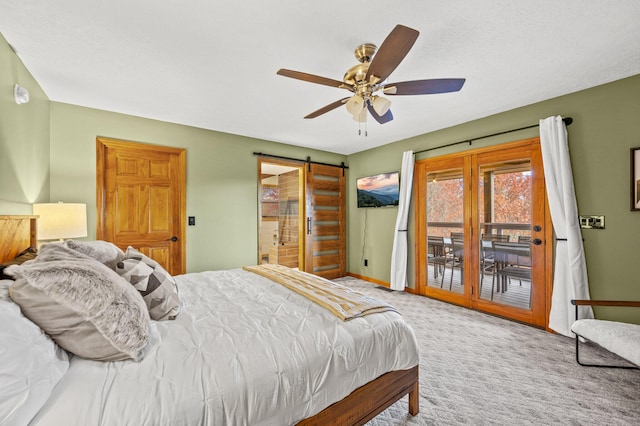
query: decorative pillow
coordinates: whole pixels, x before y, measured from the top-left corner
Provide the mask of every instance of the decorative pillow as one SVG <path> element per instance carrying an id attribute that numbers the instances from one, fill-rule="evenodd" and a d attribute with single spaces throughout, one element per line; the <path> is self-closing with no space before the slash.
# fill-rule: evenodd
<path id="1" fill-rule="evenodd" d="M 34 260 L 37 254 L 37 250 L 33 247 L 29 247 L 23 251 L 16 257 L 14 259 L 1 264 L 0 265 L 0 279 L 14 279 L 9 276 L 4 274 L 4 269 L 11 265 L 16 264 L 21 264 L 29 260 Z"/>
<path id="2" fill-rule="evenodd" d="M 85 242 L 83 241 L 68 240 L 64 243 L 70 248 L 80 252 L 92 258 L 97 260 L 112 269 L 115 269 L 117 263 L 125 257 L 125 253 L 113 243 L 101 240 Z"/>
<path id="3" fill-rule="evenodd" d="M 42 245 L 36 261 L 10 266 L 6 271 L 17 279 L 10 289 L 10 296 L 21 308 L 23 313 L 46 332 L 62 347 L 73 353 L 88 359 L 111 361 L 128 359 L 139 360 L 149 337 L 149 315 L 145 304 L 139 293 L 115 272 L 99 262 L 59 243 Z"/>
<path id="4" fill-rule="evenodd" d="M 0 396 L 0 425 L 27 425 L 48 399 L 52 390 L 68 369 L 69 362 L 67 353 L 62 349 L 36 325 L 22 314 L 19 306 L 8 298 L 8 288 L 14 281 L 0 280 Z"/>
<path id="5" fill-rule="evenodd" d="M 179 311 L 180 305 L 176 284 L 172 276 L 160 265 L 156 262 L 132 247 L 128 247 L 124 260 L 118 262 L 115 271 L 128 281 L 140 292 L 147 306 L 151 318 L 158 321 L 175 319 Z"/>

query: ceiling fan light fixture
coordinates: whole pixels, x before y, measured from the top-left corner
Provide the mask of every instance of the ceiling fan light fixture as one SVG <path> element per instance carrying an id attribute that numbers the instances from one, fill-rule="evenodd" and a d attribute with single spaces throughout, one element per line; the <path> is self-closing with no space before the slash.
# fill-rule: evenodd
<path id="1" fill-rule="evenodd" d="M 359 95 L 353 95 L 346 103 L 346 108 L 349 113 L 354 116 L 354 120 L 364 109 L 365 102 L 363 97 Z"/>
<path id="2" fill-rule="evenodd" d="M 358 122 L 362 123 L 366 122 L 367 114 L 367 113 L 366 109 L 362 109 L 358 114 L 354 114 L 353 116 L 353 120 Z"/>
<path id="3" fill-rule="evenodd" d="M 375 96 L 373 100 L 373 108 L 378 115 L 381 116 L 385 115 L 389 110 L 392 102 L 385 98 L 379 96 Z"/>
<path id="4" fill-rule="evenodd" d="M 368 43 L 358 46 L 354 53 L 359 63 L 347 70 L 342 81 L 298 71 L 283 69 L 278 70 L 276 74 L 312 83 L 348 90 L 352 94 L 307 115 L 303 118 L 314 118 L 333 110 L 345 104 L 346 109 L 356 121 L 366 123 L 365 119 L 368 113 L 380 124 L 385 124 L 393 120 L 393 115 L 390 110 L 391 102 L 387 99 L 373 94 L 388 95 L 423 95 L 456 92 L 460 90 L 465 82 L 465 78 L 449 78 L 427 79 L 387 83 L 390 76 L 410 51 L 419 35 L 417 30 L 398 24 L 393 28 L 378 49 L 374 44 Z"/>

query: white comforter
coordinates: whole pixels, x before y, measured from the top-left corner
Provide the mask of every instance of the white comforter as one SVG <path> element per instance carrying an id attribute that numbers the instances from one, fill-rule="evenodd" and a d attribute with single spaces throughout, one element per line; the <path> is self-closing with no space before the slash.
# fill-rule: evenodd
<path id="1" fill-rule="evenodd" d="M 312 302 L 278 284 L 250 272 L 237 270 L 188 274 L 176 277 L 184 307 L 175 321 L 153 322 L 154 338 L 147 355 L 141 362 L 97 362 L 74 357 L 66 374 L 32 424 L 37 425 L 288 425 L 315 414 L 331 404 L 345 397 L 355 389 L 388 371 L 407 369 L 419 364 L 414 333 L 398 313 L 392 312 L 370 315 L 345 322 Z"/>

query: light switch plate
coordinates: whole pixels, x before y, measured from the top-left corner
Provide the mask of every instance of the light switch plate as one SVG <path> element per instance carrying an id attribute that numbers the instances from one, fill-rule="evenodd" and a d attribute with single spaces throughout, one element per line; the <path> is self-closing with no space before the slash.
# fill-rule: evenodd
<path id="1" fill-rule="evenodd" d="M 584 229 L 605 229 L 605 220 L 604 216 L 586 216 L 580 215 L 579 218 L 580 223 L 580 227 Z"/>

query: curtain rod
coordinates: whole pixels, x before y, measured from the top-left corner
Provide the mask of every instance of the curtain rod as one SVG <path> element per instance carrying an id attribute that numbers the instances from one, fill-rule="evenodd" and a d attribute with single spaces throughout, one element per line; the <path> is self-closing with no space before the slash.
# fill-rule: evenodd
<path id="1" fill-rule="evenodd" d="M 539 127 L 539 124 L 535 124 L 533 125 L 527 126 L 515 129 L 500 132 L 482 136 L 468 139 L 435 147 L 426 149 L 419 151 L 415 152 L 414 155 L 424 152 L 465 143 L 471 145 L 473 141 L 509 133 L 532 128 Z M 570 117 L 566 117 L 562 119 L 566 126 L 569 126 L 574 120 Z"/>
<path id="2" fill-rule="evenodd" d="M 280 159 L 300 162 L 307 163 L 309 167 L 310 172 L 310 165 L 315 164 L 333 167 L 343 168 L 343 176 L 344 174 L 344 169 L 350 168 L 343 163 L 343 162 L 339 165 L 320 162 L 312 161 L 310 156 L 307 156 L 306 160 L 304 160 L 288 157 L 269 154 L 258 152 L 253 152 L 253 155 L 266 157 Z"/>

